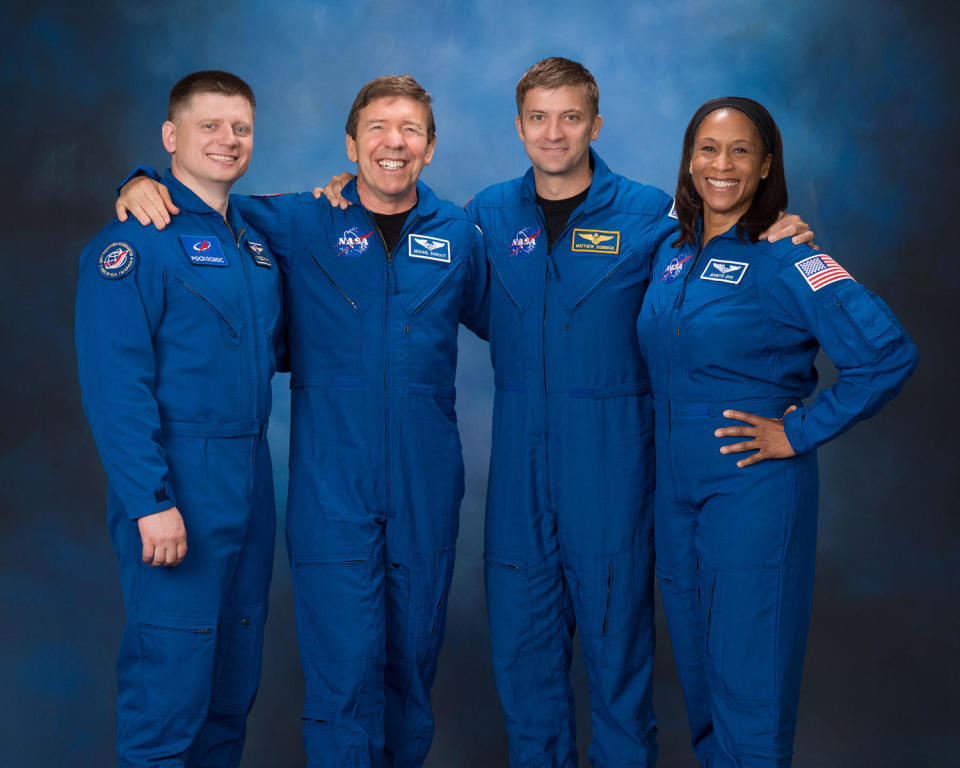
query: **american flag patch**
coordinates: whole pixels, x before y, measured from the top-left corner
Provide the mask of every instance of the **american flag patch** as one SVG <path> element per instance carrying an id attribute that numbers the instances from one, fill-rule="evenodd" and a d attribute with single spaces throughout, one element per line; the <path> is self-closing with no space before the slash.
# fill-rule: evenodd
<path id="1" fill-rule="evenodd" d="M 816 291 L 831 283 L 841 280 L 848 279 L 853 280 L 852 276 L 832 258 L 825 254 L 810 256 L 794 264 L 802 275 L 812 290 Z"/>

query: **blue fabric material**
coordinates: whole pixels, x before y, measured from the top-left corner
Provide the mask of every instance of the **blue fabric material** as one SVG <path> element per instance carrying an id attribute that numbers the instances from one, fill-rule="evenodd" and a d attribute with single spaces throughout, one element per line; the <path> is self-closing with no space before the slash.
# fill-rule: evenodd
<path id="1" fill-rule="evenodd" d="M 900 390 L 918 360 L 915 346 L 883 301 L 840 270 L 835 281 L 811 283 L 800 269 L 816 252 L 788 241 L 748 243 L 737 238 L 734 227 L 699 250 L 694 246 L 661 246 L 636 330 L 653 381 L 657 438 L 656 567 L 690 722 L 693 745 L 701 764 L 713 766 L 790 765 L 801 674 L 812 600 L 818 491 L 816 448 L 876 411 Z M 713 437 L 717 427 L 741 425 L 721 415 L 728 408 L 779 418 L 790 405 L 801 406 L 785 418 L 786 435 L 799 456 L 738 468 L 736 462 L 750 454 L 720 454 L 720 445 L 745 439 Z M 813 361 L 821 345 L 838 367 L 838 381 L 804 406 L 818 383 Z"/>
<path id="2" fill-rule="evenodd" d="M 656 757 L 655 722 L 651 704 L 651 677 L 654 634 L 652 581 L 653 417 L 649 378 L 633 332 L 656 248 L 675 228 L 670 199 L 662 192 L 613 174 L 596 154 L 591 154 L 594 176 L 587 199 L 574 211 L 549 252 L 543 214 L 537 205 L 532 169 L 522 178 L 488 188 L 466 206 L 482 229 L 491 272 L 489 321 L 496 390 L 485 544 L 487 600 L 495 676 L 506 719 L 513 768 L 564 768 L 577 765 L 573 701 L 568 675 L 573 631 L 579 627 L 590 684 L 593 730 L 590 758 L 594 766 L 653 766 Z"/>
<path id="3" fill-rule="evenodd" d="M 273 553 L 275 518 L 272 471 L 264 432 L 270 412 L 270 381 L 284 344 L 279 270 L 255 263 L 249 244 L 264 242 L 231 207 L 226 221 L 168 173 L 163 178 L 181 212 L 162 233 L 133 221 L 109 223 L 81 255 L 76 310 L 76 341 L 83 402 L 109 481 L 108 522 L 119 561 L 127 622 L 118 659 L 118 753 L 120 766 L 238 765 L 245 735 L 245 720 L 257 690 Z M 180 566 L 153 568 L 142 562 L 137 518 L 177 506 L 186 526 L 188 554 Z M 117 247 L 133 253 L 133 267 L 125 271 L 119 253 Z M 213 251 L 227 264 L 190 259 Z M 184 240 L 197 250 L 188 254 Z"/>
<path id="4" fill-rule="evenodd" d="M 295 594 L 299 643 L 306 688 L 303 731 L 309 766 L 421 766 L 433 737 L 430 694 L 443 635 L 463 487 L 463 463 L 454 407 L 458 324 L 463 323 L 485 337 L 486 273 L 479 232 L 460 207 L 439 200 L 422 182 L 417 185 L 418 202 L 407 218 L 402 237 L 389 257 L 371 213 L 360 205 L 353 181 L 343 192 L 354 205 L 344 211 L 308 194 L 255 197 L 234 202 L 263 231 L 284 275 L 289 334 L 292 397 L 291 454 L 287 534 Z"/>

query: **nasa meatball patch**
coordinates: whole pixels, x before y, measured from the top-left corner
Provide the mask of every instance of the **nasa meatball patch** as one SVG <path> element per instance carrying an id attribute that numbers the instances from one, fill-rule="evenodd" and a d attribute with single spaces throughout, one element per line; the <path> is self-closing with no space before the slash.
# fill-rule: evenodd
<path id="1" fill-rule="evenodd" d="M 206 235 L 193 236 L 187 235 L 181 235 L 179 239 L 186 254 L 193 264 L 203 266 L 228 266 L 228 262 L 219 240 L 216 236 Z"/>
<path id="2" fill-rule="evenodd" d="M 125 242 L 119 241 L 110 244 L 104 250 L 99 258 L 99 268 L 102 275 L 109 279 L 118 279 L 124 277 L 133 270 L 136 258 L 135 251 L 131 245 Z"/>

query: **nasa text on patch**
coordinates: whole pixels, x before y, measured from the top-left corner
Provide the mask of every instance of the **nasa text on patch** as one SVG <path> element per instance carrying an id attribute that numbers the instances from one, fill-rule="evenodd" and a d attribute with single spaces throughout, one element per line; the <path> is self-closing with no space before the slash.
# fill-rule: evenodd
<path id="1" fill-rule="evenodd" d="M 744 262 L 716 259 L 711 259 L 706 266 L 700 277 L 700 279 L 732 284 L 739 284 L 748 268 L 749 264 Z"/>
<path id="2" fill-rule="evenodd" d="M 852 276 L 832 258 L 825 254 L 810 256 L 794 264 L 814 292 L 833 282 L 848 279 L 853 280 Z"/>
<path id="3" fill-rule="evenodd" d="M 571 250 L 575 252 L 582 252 L 605 253 L 614 255 L 619 253 L 620 231 L 608 231 L 593 229 L 574 229 L 572 235 Z"/>
<path id="4" fill-rule="evenodd" d="M 132 246 L 125 242 L 119 241 L 110 244 L 104 249 L 99 258 L 99 268 L 102 275 L 107 278 L 112 279 L 121 278 L 130 273 L 135 265 L 136 255 Z"/>
<path id="5" fill-rule="evenodd" d="M 218 237 L 210 235 L 180 235 L 179 240 L 189 260 L 195 265 L 228 267 L 228 262 Z"/>
<path id="6" fill-rule="evenodd" d="M 272 267 L 272 261 L 264 245 L 260 243 L 248 240 L 246 243 L 248 249 L 255 263 L 259 266 L 270 268 Z"/>
<path id="7" fill-rule="evenodd" d="M 449 240 L 418 234 L 409 234 L 408 239 L 408 252 L 410 257 L 447 263 L 451 262 L 451 249 Z"/>
<path id="8" fill-rule="evenodd" d="M 362 235 L 359 227 L 353 226 L 343 231 L 339 237 L 335 247 L 338 256 L 343 256 L 351 258 L 356 258 L 366 252 L 369 247 L 369 238 L 375 232 L 371 230 Z"/>
<path id="9" fill-rule="evenodd" d="M 535 232 L 533 227 L 522 227 L 516 234 L 511 242 L 509 249 L 509 256 L 519 258 L 523 258 L 528 256 L 535 250 L 537 243 L 537 238 L 540 234 L 542 230 L 538 227 Z"/>

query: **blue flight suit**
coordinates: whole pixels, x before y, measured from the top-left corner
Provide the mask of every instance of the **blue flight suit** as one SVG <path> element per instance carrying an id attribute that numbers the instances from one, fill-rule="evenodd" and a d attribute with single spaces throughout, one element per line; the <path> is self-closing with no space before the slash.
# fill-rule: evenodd
<path id="1" fill-rule="evenodd" d="M 703 247 L 662 245 L 636 328 L 654 387 L 657 450 L 656 567 L 697 756 L 704 767 L 790 765 L 802 666 L 812 601 L 818 493 L 816 447 L 874 413 L 899 391 L 916 365 L 917 350 L 887 306 L 828 257 L 789 241 L 748 243 L 738 238 L 735 226 Z M 838 382 L 784 419 L 786 435 L 798 456 L 739 468 L 735 464 L 750 453 L 720 454 L 720 446 L 750 438 L 715 438 L 715 428 L 741 424 L 721 417 L 726 408 L 779 419 L 789 405 L 798 405 L 814 391 L 818 377 L 812 363 L 821 345 L 839 369 Z"/>
<path id="2" fill-rule="evenodd" d="M 342 193 L 353 205 L 344 211 L 308 194 L 253 197 L 241 203 L 241 211 L 264 232 L 284 274 L 292 377 L 290 479 L 286 531 L 293 578 L 301 659 L 306 685 L 303 731 L 309 766 L 402 767 L 422 765 L 435 730 L 429 697 L 443 635 L 463 490 L 463 463 L 454 407 L 458 325 L 461 321 L 485 337 L 484 303 L 486 271 L 479 231 L 461 208 L 438 199 L 424 183 L 417 183 L 418 201 L 392 254 L 388 255 L 372 214 L 361 206 L 354 181 Z"/>
<path id="3" fill-rule="evenodd" d="M 592 765 L 599 767 L 653 766 L 656 756 L 655 721 L 650 700 L 654 636 L 652 511 L 654 486 L 653 413 L 648 376 L 633 331 L 648 279 L 652 256 L 660 242 L 676 228 L 668 195 L 615 174 L 592 151 L 593 179 L 586 200 L 578 206 L 549 251 L 544 216 L 538 206 L 532 168 L 524 177 L 486 189 L 466 206 L 483 231 L 490 269 L 490 339 L 496 386 L 485 539 L 485 577 L 494 671 L 505 714 L 513 768 L 570 768 L 577 765 L 573 698 L 568 676 L 573 632 L 578 625 L 588 674 L 593 721 Z"/>
<path id="4" fill-rule="evenodd" d="M 134 221 L 110 223 L 81 255 L 76 307 L 76 341 L 83 403 L 108 479 L 108 522 L 118 558 L 127 620 L 118 659 L 118 752 L 120 766 L 237 766 L 243 746 L 246 720 L 258 686 L 274 544 L 275 513 L 271 466 L 265 432 L 271 404 L 270 380 L 283 346 L 280 275 L 262 238 L 248 227 L 231 204 L 227 221 L 167 172 L 163 180 L 181 211 L 162 233 Z M 188 554 L 177 567 L 153 567 L 142 562 L 138 517 L 178 507 L 186 527 Z"/>

